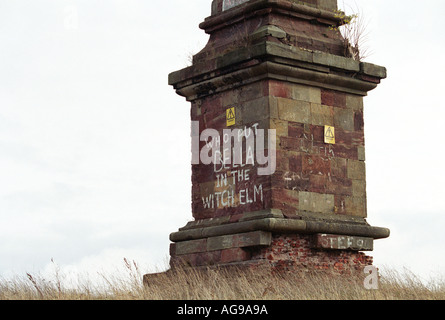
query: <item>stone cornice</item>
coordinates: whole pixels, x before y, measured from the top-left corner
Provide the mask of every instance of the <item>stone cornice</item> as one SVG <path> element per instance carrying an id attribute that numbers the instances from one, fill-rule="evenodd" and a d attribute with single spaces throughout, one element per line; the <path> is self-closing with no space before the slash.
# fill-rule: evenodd
<path id="1" fill-rule="evenodd" d="M 321 87 L 365 96 L 369 91 L 375 89 L 382 79 L 386 78 L 386 68 L 363 62 L 359 62 L 352 59 L 326 53 L 301 49 L 278 43 L 264 41 L 258 44 L 238 49 L 215 59 L 203 62 L 173 73 L 169 74 L 169 84 L 174 86 L 178 93 L 189 100 L 193 100 L 204 95 L 224 91 L 240 85 L 268 78 L 286 80 L 291 82 Z"/>
<path id="2" fill-rule="evenodd" d="M 382 239 L 390 237 L 390 232 L 388 228 L 375 227 L 363 224 L 338 222 L 318 221 L 311 221 L 291 219 L 268 218 L 257 219 L 232 223 L 196 228 L 184 228 L 180 231 L 171 234 L 169 239 L 173 242 L 187 241 L 232 234 L 236 234 L 248 232 L 261 231 L 286 234 L 287 233 L 312 234 L 322 233 L 339 234 L 345 234 L 353 236 L 359 236 L 368 237 L 374 239 Z"/>

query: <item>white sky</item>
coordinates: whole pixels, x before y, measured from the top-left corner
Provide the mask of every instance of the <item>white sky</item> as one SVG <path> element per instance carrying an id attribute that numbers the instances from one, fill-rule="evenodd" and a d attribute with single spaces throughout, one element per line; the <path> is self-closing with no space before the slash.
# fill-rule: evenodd
<path id="1" fill-rule="evenodd" d="M 125 257 L 148 269 L 165 267 L 168 257 L 169 235 L 191 219 L 190 188 L 189 104 L 167 85 L 167 74 L 187 66 L 189 55 L 200 50 L 209 38 L 198 26 L 210 13 L 210 0 L 183 1 L 109 0 L 0 0 L 0 275 L 45 271 L 51 268 L 51 257 L 65 271 L 93 272 L 119 267 Z M 408 268 L 424 277 L 445 272 L 444 235 L 445 218 L 444 155 L 445 112 L 443 106 L 445 22 L 441 14 L 445 9 L 445 2 L 439 0 L 413 1 L 356 0 L 345 1 L 345 5 L 356 3 L 369 21 L 369 46 L 373 53 L 366 61 L 388 67 L 388 78 L 365 99 L 369 223 L 392 229 L 391 239 L 376 241 L 376 250 L 372 254 L 378 267 Z"/>

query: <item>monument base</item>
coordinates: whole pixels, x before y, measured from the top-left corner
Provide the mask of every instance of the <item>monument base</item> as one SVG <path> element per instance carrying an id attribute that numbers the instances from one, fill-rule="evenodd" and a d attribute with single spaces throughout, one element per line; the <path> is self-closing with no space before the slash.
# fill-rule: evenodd
<path id="1" fill-rule="evenodd" d="M 279 271 L 304 270 L 330 270 L 341 273 L 360 272 L 368 265 L 372 265 L 373 259 L 363 251 L 373 251 L 373 240 L 388 237 L 390 231 L 384 228 L 372 227 L 363 219 L 357 219 L 349 217 L 329 217 L 325 215 L 319 219 L 311 219 L 301 217 L 297 219 L 286 219 L 279 210 L 271 209 L 264 211 L 192 222 L 169 237 L 173 242 L 170 249 L 171 260 L 170 264 L 172 268 L 178 267 L 245 266 L 255 267 L 259 266 L 266 267 Z"/>

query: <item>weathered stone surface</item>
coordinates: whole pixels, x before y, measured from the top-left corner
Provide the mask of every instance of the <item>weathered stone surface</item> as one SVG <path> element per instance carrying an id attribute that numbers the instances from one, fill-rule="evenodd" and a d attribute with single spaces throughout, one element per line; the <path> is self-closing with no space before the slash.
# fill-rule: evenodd
<path id="1" fill-rule="evenodd" d="M 346 107 L 355 110 L 363 110 L 363 97 L 356 95 L 352 95 L 348 94 L 347 96 L 346 94 Z"/>
<path id="2" fill-rule="evenodd" d="M 365 197 L 366 195 L 366 181 L 364 180 L 352 180 L 352 195 L 355 197 Z"/>
<path id="3" fill-rule="evenodd" d="M 271 36 L 278 39 L 282 39 L 286 37 L 286 32 L 282 29 L 276 26 L 272 25 L 267 25 L 259 28 L 254 32 L 250 35 L 250 40 L 254 40 L 267 37 L 267 36 Z"/>
<path id="4" fill-rule="evenodd" d="M 337 91 L 324 89 L 322 90 L 321 91 L 321 104 L 331 106 L 338 108 L 345 108 L 346 106 L 346 94 Z"/>
<path id="5" fill-rule="evenodd" d="M 238 120 L 242 123 L 252 123 L 256 121 L 269 119 L 270 117 L 269 99 L 266 97 L 258 98 L 258 99 L 248 101 L 243 103 L 241 108 L 241 114 L 237 114 Z"/>
<path id="6" fill-rule="evenodd" d="M 385 67 L 379 66 L 374 64 L 362 62 L 360 65 L 361 69 L 361 71 L 367 75 L 375 76 L 383 79 L 387 77 L 387 71 Z"/>
<path id="7" fill-rule="evenodd" d="M 175 254 L 176 255 L 182 255 L 194 253 L 199 252 L 203 252 L 207 251 L 207 239 L 201 239 L 199 240 L 194 240 L 176 243 Z"/>
<path id="8" fill-rule="evenodd" d="M 347 131 L 353 131 L 354 129 L 354 113 L 349 109 L 338 108 L 334 108 L 334 118 L 333 116 L 334 124 L 335 126 Z"/>
<path id="9" fill-rule="evenodd" d="M 309 123 L 310 121 L 311 107 L 309 102 L 296 100 L 287 99 L 281 98 L 277 98 L 277 102 L 278 112 L 279 119 L 289 121 L 304 123 Z"/>
<path id="10" fill-rule="evenodd" d="M 271 232 L 256 231 L 254 232 L 213 237 L 196 240 L 184 241 L 176 243 L 174 250 L 175 255 L 184 255 L 197 253 L 217 251 L 221 250 L 237 248 L 258 247 L 263 246 L 267 246 L 271 244 Z"/>
<path id="11" fill-rule="evenodd" d="M 317 0 L 317 4 L 320 9 L 328 10 L 329 11 L 333 11 L 337 10 L 337 0 Z"/>
<path id="12" fill-rule="evenodd" d="M 333 194 L 322 194 L 310 192 L 299 192 L 299 199 L 300 197 L 299 204 L 300 204 L 299 208 L 301 211 L 305 211 L 321 213 L 332 214 L 334 213 L 335 203 Z"/>
<path id="13" fill-rule="evenodd" d="M 322 126 L 326 125 L 330 126 L 334 126 L 334 115 L 333 108 L 328 106 L 323 105 L 314 103 L 311 103 L 311 123 L 314 125 Z"/>
<path id="14" fill-rule="evenodd" d="M 321 89 L 315 87 L 298 85 L 299 84 L 293 84 L 291 87 L 291 98 L 297 100 L 309 102 L 317 104 L 321 104 Z"/>
<path id="15" fill-rule="evenodd" d="M 271 119 L 270 124 L 270 129 L 276 130 L 276 133 L 278 137 L 283 136 L 287 137 L 288 135 L 288 121 L 279 120 L 273 119 Z"/>
<path id="16" fill-rule="evenodd" d="M 348 178 L 358 180 L 365 180 L 366 178 L 366 169 L 365 162 L 361 161 L 352 160 L 348 160 L 347 165 L 347 172 Z"/>
<path id="17" fill-rule="evenodd" d="M 216 225 L 199 228 L 186 229 L 172 234 L 170 236 L 171 241 L 178 243 L 184 241 L 198 240 L 221 236 L 253 232 L 254 231 L 262 231 L 276 233 L 302 233 L 309 234 L 322 233 L 345 234 L 359 236 L 370 237 L 376 239 L 387 238 L 390 233 L 389 229 L 369 226 L 361 217 L 349 216 L 342 216 L 338 217 L 321 213 L 311 212 L 299 212 L 300 219 L 276 218 L 264 218 L 226 224 L 227 225 Z"/>
<path id="18" fill-rule="evenodd" d="M 366 197 L 346 197 L 346 210 L 352 214 L 353 216 L 365 218 L 367 217 L 367 212 Z"/>
<path id="19" fill-rule="evenodd" d="M 344 178 L 348 177 L 347 176 L 347 159 L 343 158 L 333 158 L 331 161 L 331 175 L 335 177 Z"/>
<path id="20" fill-rule="evenodd" d="M 313 239 L 313 248 L 332 250 L 342 250 L 365 251 L 373 251 L 374 247 L 373 245 L 374 239 L 370 238 L 349 236 L 342 235 L 320 234 L 316 234 Z"/>
<path id="21" fill-rule="evenodd" d="M 271 244 L 271 233 L 267 232 L 257 231 L 256 232 L 224 236 L 211 238 L 207 240 L 207 251 L 213 251 L 234 248 L 242 248 L 260 246 L 267 246 Z"/>
<path id="22" fill-rule="evenodd" d="M 251 256 L 250 253 L 242 248 L 232 248 L 230 249 L 222 250 L 221 253 L 221 258 L 220 263 L 223 264 L 236 262 L 240 262 L 244 261 L 249 260 Z"/>
<path id="23" fill-rule="evenodd" d="M 366 157 L 365 148 L 364 146 L 360 146 L 356 147 L 358 148 L 358 160 L 361 161 L 366 161 Z"/>
<path id="24" fill-rule="evenodd" d="M 359 62 L 349 58 L 341 57 L 336 55 L 328 54 L 321 52 L 313 52 L 313 61 L 314 63 L 328 66 L 355 72 L 360 72 L 360 64 Z"/>

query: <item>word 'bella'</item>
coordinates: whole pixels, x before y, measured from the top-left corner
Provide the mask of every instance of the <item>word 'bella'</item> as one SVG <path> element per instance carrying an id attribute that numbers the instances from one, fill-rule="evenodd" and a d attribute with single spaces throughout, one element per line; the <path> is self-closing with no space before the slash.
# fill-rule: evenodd
<path id="1" fill-rule="evenodd" d="M 192 164 L 197 165 L 201 163 L 205 165 L 214 164 L 214 172 L 220 172 L 235 165 L 258 165 L 257 171 L 258 175 L 263 176 L 275 174 L 276 168 L 276 129 L 269 129 L 267 137 L 267 156 L 265 145 L 265 129 L 258 129 L 259 123 L 245 129 L 227 129 L 223 130 L 222 142 L 220 133 L 214 129 L 206 129 L 200 134 L 199 121 L 192 121 Z M 206 142 L 205 146 L 200 150 L 200 142 Z"/>

